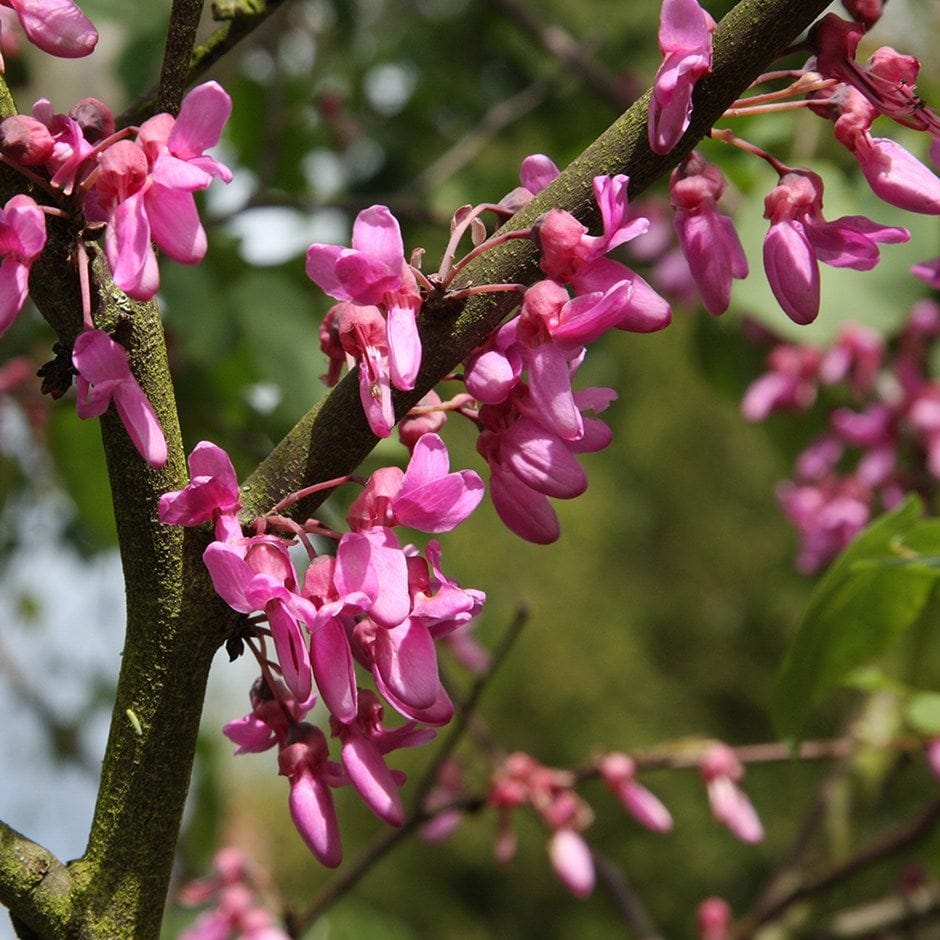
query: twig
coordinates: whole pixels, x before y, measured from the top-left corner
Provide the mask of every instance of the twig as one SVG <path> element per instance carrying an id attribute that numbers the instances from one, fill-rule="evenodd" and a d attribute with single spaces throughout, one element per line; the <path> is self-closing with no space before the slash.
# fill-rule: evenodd
<path id="1" fill-rule="evenodd" d="M 625 923 L 630 927 L 637 940 L 663 940 L 663 936 L 655 926 L 644 906 L 621 870 L 604 856 L 592 851 L 593 860 L 596 873 L 608 889 L 623 917 Z"/>
<path id="2" fill-rule="evenodd" d="M 195 42 L 196 33 L 204 5 L 203 0 L 173 0 L 164 54 L 155 102 L 156 111 L 177 114 L 189 77 L 189 67 Z"/>
<path id="3" fill-rule="evenodd" d="M 754 936 L 760 926 L 773 920 L 798 901 L 824 892 L 873 865 L 910 848 L 930 835 L 940 820 L 940 800 L 935 800 L 914 819 L 887 832 L 846 860 L 814 879 L 807 879 L 773 904 L 744 920 L 735 930 L 735 940 L 742 940 Z"/>
<path id="4" fill-rule="evenodd" d="M 627 108 L 638 96 L 629 92 L 617 78 L 601 65 L 565 30 L 556 24 L 544 24 L 527 8 L 514 0 L 489 0 L 491 6 L 496 9 L 535 39 L 548 53 L 565 67 L 566 72 L 573 72 L 581 78 L 585 85 L 597 92 L 606 100 L 619 109 Z"/>
<path id="5" fill-rule="evenodd" d="M 413 192 L 429 192 L 434 190 L 475 158 L 488 142 L 505 128 L 536 108 L 546 100 L 550 86 L 547 82 L 541 81 L 532 84 L 516 94 L 493 105 L 483 116 L 473 129 L 442 154 L 415 178 L 409 190 Z"/>

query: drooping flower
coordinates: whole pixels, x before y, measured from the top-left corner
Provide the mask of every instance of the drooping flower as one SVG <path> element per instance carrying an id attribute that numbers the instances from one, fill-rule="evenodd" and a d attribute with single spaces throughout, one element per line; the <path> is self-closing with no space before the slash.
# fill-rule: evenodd
<path id="1" fill-rule="evenodd" d="M 670 181 L 671 204 L 675 210 L 674 223 L 679 242 L 706 310 L 713 315 L 721 315 L 729 306 L 733 278 L 745 278 L 748 274 L 747 259 L 731 218 L 718 212 L 717 203 L 727 185 L 724 176 L 718 168 L 706 162 L 694 151 L 673 171 Z"/>
<path id="2" fill-rule="evenodd" d="M 46 234 L 44 213 L 31 197 L 18 193 L 8 201 L 0 212 L 0 255 L 3 259 L 0 269 L 0 336 L 10 326 L 24 305 L 28 292 L 28 283 L 30 268 L 45 246 Z"/>
<path id="3" fill-rule="evenodd" d="M 713 19 L 695 0 L 663 0 L 658 37 L 663 60 L 655 78 L 649 107 L 648 128 L 650 147 L 656 153 L 665 154 L 671 151 L 689 125 L 692 111 L 691 100 L 693 89 L 698 80 L 711 72 Z"/>
<path id="4" fill-rule="evenodd" d="M 772 221 L 763 246 L 764 266 L 772 291 L 786 313 L 796 323 L 805 324 L 813 321 L 819 313 L 820 289 L 818 260 L 833 266 L 865 270 L 873 268 L 879 260 L 878 243 L 895 243 L 908 241 L 910 234 L 906 229 L 880 225 L 863 216 L 845 216 L 828 223 L 822 216 L 822 179 L 808 170 L 786 172 L 765 199 L 765 217 Z"/>
<path id="5" fill-rule="evenodd" d="M 147 463 L 154 467 L 161 467 L 166 463 L 168 452 L 163 432 L 153 407 L 130 370 L 125 350 L 102 331 L 97 329 L 80 332 L 73 346 L 72 360 L 78 375 L 76 381 L 78 394 L 77 411 L 80 418 L 100 417 L 113 401 L 119 416 L 136 448 Z"/>
<path id="6" fill-rule="evenodd" d="M 323 731 L 306 723 L 299 723 L 292 728 L 288 742 L 279 753 L 279 774 L 289 777 L 290 785 L 289 808 L 294 825 L 316 858 L 327 867 L 335 869 L 343 859 L 338 822 L 330 788 L 347 782 L 340 770 L 328 757 L 328 745 Z"/>

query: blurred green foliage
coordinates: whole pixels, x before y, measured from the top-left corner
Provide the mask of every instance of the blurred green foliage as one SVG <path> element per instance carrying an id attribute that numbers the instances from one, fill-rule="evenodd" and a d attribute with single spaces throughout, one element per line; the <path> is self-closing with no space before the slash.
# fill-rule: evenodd
<path id="1" fill-rule="evenodd" d="M 760 369 L 764 353 L 743 341 L 739 322 L 745 312 L 791 337 L 797 334 L 770 298 L 759 271 L 765 169 L 715 143 L 706 149 L 730 177 L 754 277 L 735 287 L 735 305 L 722 323 L 681 304 L 669 330 L 649 337 L 618 333 L 592 349 L 579 380 L 617 388 L 620 397 L 604 416 L 615 432 L 611 448 L 583 459 L 592 483 L 585 497 L 559 506 L 562 540 L 548 548 L 522 544 L 502 528 L 487 505 L 443 543 L 447 573 L 491 597 L 477 635 L 497 643 L 520 601 L 531 605 L 532 620 L 482 700 L 482 715 L 492 739 L 504 750 L 526 749 L 547 765 L 575 765 L 606 749 L 630 750 L 699 735 L 741 743 L 774 739 L 769 713 L 771 684 L 809 597 L 811 583 L 793 573 L 794 539 L 776 506 L 772 488 L 810 434 L 806 426 L 778 425 L 774 437 L 742 421 L 736 401 Z M 236 101 L 223 146 L 239 187 L 236 197 L 213 193 L 204 201 L 211 251 L 199 268 L 164 265 L 161 296 L 187 448 L 208 437 L 229 450 L 241 474 L 252 468 L 323 392 L 316 328 L 329 305 L 303 274 L 303 239 L 258 268 L 245 260 L 301 225 L 345 242 L 354 212 L 375 201 L 387 203 L 402 220 L 407 248 L 426 247 L 425 271 L 434 270 L 450 214 L 461 204 L 497 200 L 514 186 L 522 157 L 544 151 L 563 166 L 607 126 L 620 111 L 506 15 L 504 4 L 482 0 L 300 0 L 288 4 L 214 71 Z M 549 872 L 543 831 L 520 819 L 519 856 L 504 873 L 492 864 L 493 820 L 471 819 L 443 846 L 412 840 L 383 862 L 307 936 L 314 938 L 522 937 L 587 938 L 622 935 L 621 917 L 602 887 L 585 903 L 568 896 Z M 825 769 L 796 763 L 752 768 L 745 783 L 767 826 L 767 841 L 745 848 L 711 820 L 696 772 L 658 772 L 642 779 L 672 808 L 677 828 L 666 838 L 646 834 L 596 783 L 585 790 L 597 812 L 591 843 L 625 875 L 665 937 L 692 936 L 696 903 L 719 893 L 742 912 L 794 838 Z M 289 826 L 286 781 L 276 778 L 272 755 L 233 759 L 213 723 L 200 750 L 194 809 L 183 843 L 184 875 L 198 874 L 217 845 L 233 840 L 268 871 L 285 898 L 301 909 L 329 881 Z M 564 28 L 624 93 L 641 94 L 657 67 L 656 4 L 539 0 L 521 6 L 540 23 Z M 821 341 L 848 317 L 891 327 L 903 316 L 918 287 L 904 272 L 935 249 L 930 222 L 912 221 L 913 249 L 885 248 L 883 266 L 865 275 L 824 270 L 825 298 L 819 329 L 799 335 Z M 114 543 L 107 488 L 94 427 L 77 422 L 66 400 L 43 428 L 59 479 L 75 503 L 76 523 L 69 533 L 87 551 Z M 118 45 L 110 78 L 116 112 L 155 80 L 169 3 L 138 4 L 133 18 L 119 0 L 87 0 L 88 14 L 103 18 Z M 779 118 L 743 123 L 741 133 L 769 146 L 793 145 L 804 162 L 819 147 L 826 154 L 829 214 L 865 213 L 890 224 L 898 215 L 873 201 L 850 173 L 853 161 L 824 144 L 829 129 L 816 120 Z M 929 783 L 923 766 L 908 761 L 873 790 L 844 783 L 848 844 L 833 837 L 827 849 L 846 852 L 918 802 Z M 382 828 L 350 793 L 338 797 L 348 859 Z M 42 325 L 24 318 L 4 340 L 7 353 L 50 359 Z M 900 877 L 901 863 L 886 862 L 850 895 L 828 898 L 821 910 L 882 892 Z M 455 466 L 481 468 L 471 428 L 452 420 L 446 433 Z M 806 726 L 810 734 L 832 732 L 857 699 L 846 697 Z M 3 463 L 1 483 L 8 503 L 32 484 Z M 398 764 L 418 778 L 429 756 L 404 753 Z M 469 776 L 479 784 L 487 771 L 473 748 L 466 747 Z M 404 450 L 388 442 L 369 463 L 405 460 Z M 914 709 L 922 724 L 934 721 L 935 703 L 924 701 Z M 66 109 L 69 90 L 41 91 Z M 173 911 L 167 936 L 192 917 Z M 924 688 L 937 679 L 934 662 L 919 678 Z M 925 849 L 922 857 L 940 877 L 940 867 Z M 730 5 L 707 4 L 717 18 Z"/>

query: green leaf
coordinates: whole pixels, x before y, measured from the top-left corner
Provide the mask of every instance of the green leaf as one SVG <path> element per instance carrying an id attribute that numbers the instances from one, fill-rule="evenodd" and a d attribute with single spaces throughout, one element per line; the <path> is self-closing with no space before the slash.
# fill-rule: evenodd
<path id="1" fill-rule="evenodd" d="M 799 738 L 812 708 L 836 688 L 848 682 L 855 671 L 876 659 L 918 619 L 940 578 L 936 557 L 940 543 L 940 528 L 935 520 L 922 520 L 922 504 L 912 496 L 899 509 L 876 520 L 840 557 L 817 586 L 779 674 L 773 694 L 773 718 L 783 738 Z"/>
<path id="2" fill-rule="evenodd" d="M 909 724 L 916 730 L 925 734 L 934 735 L 940 734 L 940 693 L 929 692 L 917 693 L 909 702 L 906 711 L 906 718 Z"/>

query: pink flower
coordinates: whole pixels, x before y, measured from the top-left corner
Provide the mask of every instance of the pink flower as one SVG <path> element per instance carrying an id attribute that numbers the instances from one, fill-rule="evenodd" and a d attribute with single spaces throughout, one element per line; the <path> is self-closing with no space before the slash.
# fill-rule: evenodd
<path id="1" fill-rule="evenodd" d="M 914 265 L 911 269 L 911 273 L 922 280 L 935 290 L 940 290 L 940 256 L 929 261 L 925 261 Z"/>
<path id="2" fill-rule="evenodd" d="M 702 759 L 700 767 L 707 789 L 709 801 L 715 818 L 727 826 L 736 837 L 745 842 L 756 843 L 763 839 L 763 828 L 751 802 L 738 785 L 744 774 L 744 768 L 731 748 L 727 744 L 719 743 L 711 746 Z"/>
<path id="3" fill-rule="evenodd" d="M 72 0 L 0 0 L 0 5 L 14 10 L 27 37 L 35 46 L 52 55 L 67 58 L 84 57 L 92 52 L 98 40 L 98 34 L 93 25 Z M 2 56 L 0 57 L 0 72 L 3 68 Z"/>
<path id="4" fill-rule="evenodd" d="M 344 724 L 334 718 L 331 722 L 333 734 L 342 740 L 342 765 L 352 784 L 369 807 L 379 818 L 393 826 L 401 826 L 404 821 L 404 810 L 398 789 L 404 781 L 404 774 L 388 769 L 383 756 L 396 748 L 422 745 L 436 736 L 434 729 L 416 727 L 413 722 L 394 730 L 385 729 L 382 724 L 383 711 L 376 696 L 367 690 L 360 692 L 358 714 L 352 722 Z"/>
<path id="5" fill-rule="evenodd" d="M 210 82 L 196 87 L 184 98 L 178 118 L 159 113 L 142 125 L 136 142 L 121 140 L 104 149 L 99 155 L 94 191 L 85 204 L 89 218 L 107 222 L 104 248 L 116 283 L 129 296 L 142 301 L 153 297 L 159 286 L 159 276 L 151 239 L 171 258 L 187 265 L 200 261 L 206 252 L 206 236 L 199 219 L 192 192 L 206 188 L 215 177 L 229 183 L 232 177 L 227 167 L 203 153 L 205 149 L 216 144 L 231 110 L 231 99 L 217 83 Z"/>
<path id="6" fill-rule="evenodd" d="M 322 623 L 317 609 L 311 601 L 297 593 L 296 577 L 286 546 L 278 539 L 267 536 L 256 536 L 241 542 L 213 542 L 204 550 L 203 559 L 210 574 L 216 593 L 233 609 L 244 614 L 262 610 L 268 621 L 285 684 L 298 702 L 304 703 L 311 697 L 313 679 L 308 643 L 300 626 L 303 621 L 312 634 Z"/>
<path id="7" fill-rule="evenodd" d="M 597 767 L 605 784 L 618 798 L 631 815 L 642 825 L 654 832 L 663 833 L 670 831 L 673 824 L 671 814 L 658 798 L 635 780 L 636 767 L 634 761 L 625 754 L 614 752 L 605 756 Z"/>
<path id="8" fill-rule="evenodd" d="M 870 488 L 854 476 L 841 480 L 831 475 L 817 482 L 800 484 L 786 481 L 779 486 L 776 494 L 785 514 L 800 536 L 800 549 L 796 562 L 797 571 L 810 575 L 824 567 L 849 544 L 871 519 Z"/>
<path id="9" fill-rule="evenodd" d="M 786 409 L 806 410 L 816 401 L 820 368 L 823 360 L 821 351 L 813 346 L 779 343 L 771 351 L 767 359 L 768 371 L 753 382 L 746 391 L 741 406 L 743 415 L 749 421 L 761 421 L 777 410 Z"/>
<path id="10" fill-rule="evenodd" d="M 328 745 L 322 730 L 302 722 L 293 728 L 288 744 L 279 752 L 279 774 L 289 777 L 290 785 L 289 808 L 294 825 L 316 858 L 327 867 L 336 868 L 342 860 L 342 849 L 337 818 L 330 788 L 346 782 L 339 768 L 328 759 Z"/>
<path id="11" fill-rule="evenodd" d="M 0 336 L 8 329 L 24 305 L 28 292 L 28 282 L 31 266 L 44 249 L 46 238 L 45 215 L 33 199 L 25 195 L 19 194 L 11 197 L 0 212 L 0 255 L 4 256 L 0 269 Z"/>
<path id="12" fill-rule="evenodd" d="M 748 274 L 747 259 L 731 218 L 717 212 L 717 202 L 727 185 L 722 172 L 716 167 L 708 164 L 694 151 L 673 171 L 670 182 L 671 203 L 675 211 L 674 223 L 681 247 L 706 309 L 711 315 L 721 315 L 729 306 L 733 278 L 745 278 Z"/>
<path id="13" fill-rule="evenodd" d="M 519 210 L 544 188 L 560 175 L 558 168 L 552 160 L 543 154 L 533 154 L 524 159 L 520 169 L 520 178 L 521 186 L 516 188 L 501 199 L 499 205 L 511 212 L 515 212 Z"/>
<path id="14" fill-rule="evenodd" d="M 719 897 L 712 897 L 704 899 L 698 907 L 696 917 L 699 934 L 699 940 L 728 940 L 733 919 L 731 908 L 725 900 Z"/>
<path id="15" fill-rule="evenodd" d="M 86 330 L 78 335 L 73 346 L 72 361 L 78 373 L 76 381 L 78 393 L 77 411 L 79 418 L 100 417 L 113 401 L 121 420 L 137 450 L 149 465 L 161 468 L 166 462 L 168 454 L 166 442 L 156 413 L 131 372 L 125 350 L 101 330 Z"/>
<path id="16" fill-rule="evenodd" d="M 570 828 L 560 828 L 553 833 L 550 839 L 548 850 L 552 867 L 561 882 L 575 897 L 582 899 L 590 896 L 595 884 L 595 871 L 590 849 L 580 833 Z"/>
<path id="17" fill-rule="evenodd" d="M 348 302 L 337 305 L 336 326 L 338 337 L 347 355 L 359 363 L 359 377 L 360 398 L 367 421 L 374 434 L 379 437 L 389 437 L 395 422 L 395 416 L 391 396 L 391 380 L 387 331 L 385 320 L 377 306 L 361 306 Z"/>
<path id="18" fill-rule="evenodd" d="M 694 87 L 698 80 L 711 72 L 712 45 L 711 34 L 715 27 L 714 19 L 693 0 L 664 0 L 660 14 L 659 45 L 664 58 L 655 78 L 649 107 L 648 130 L 651 149 L 656 153 L 665 154 L 671 151 L 689 125 L 692 111 L 691 99 Z"/>
<path id="19" fill-rule="evenodd" d="M 307 253 L 306 274 L 332 298 L 362 306 L 384 306 L 388 317 L 386 338 L 392 379 L 396 387 L 402 389 L 413 388 L 421 358 L 421 346 L 417 330 L 416 315 L 422 303 L 413 274 L 405 261 L 403 244 L 399 224 L 386 206 L 376 205 L 364 210 L 358 214 L 353 226 L 351 248 L 316 243 L 310 246 Z"/>
<path id="20" fill-rule="evenodd" d="M 200 441 L 188 457 L 190 481 L 183 490 L 165 493 L 160 498 L 158 508 L 159 519 L 163 524 L 193 526 L 208 521 L 228 517 L 221 525 L 217 524 L 216 538 L 223 540 L 233 521 L 239 536 L 240 530 L 234 517 L 240 508 L 238 483 L 234 468 L 228 455 L 220 448 L 208 441 Z"/>
<path id="21" fill-rule="evenodd" d="M 417 440 L 405 473 L 398 468 L 383 468 L 372 475 L 363 491 L 352 504 L 347 517 L 352 527 L 358 530 L 375 525 L 402 525 L 430 533 L 450 531 L 466 519 L 481 501 L 484 489 L 482 481 L 474 471 L 449 472 L 449 457 L 446 445 L 437 434 L 427 433 Z"/>
<path id="22" fill-rule="evenodd" d="M 910 236 L 906 229 L 882 226 L 862 216 L 847 216 L 828 223 L 822 216 L 822 179 L 810 171 L 802 170 L 785 173 L 779 183 L 765 198 L 765 216 L 771 223 L 763 248 L 764 266 L 772 291 L 786 313 L 796 323 L 805 324 L 813 321 L 819 313 L 820 291 L 818 260 L 833 266 L 865 270 L 873 268 L 879 260 L 878 243 L 895 243 L 907 241 Z"/>

